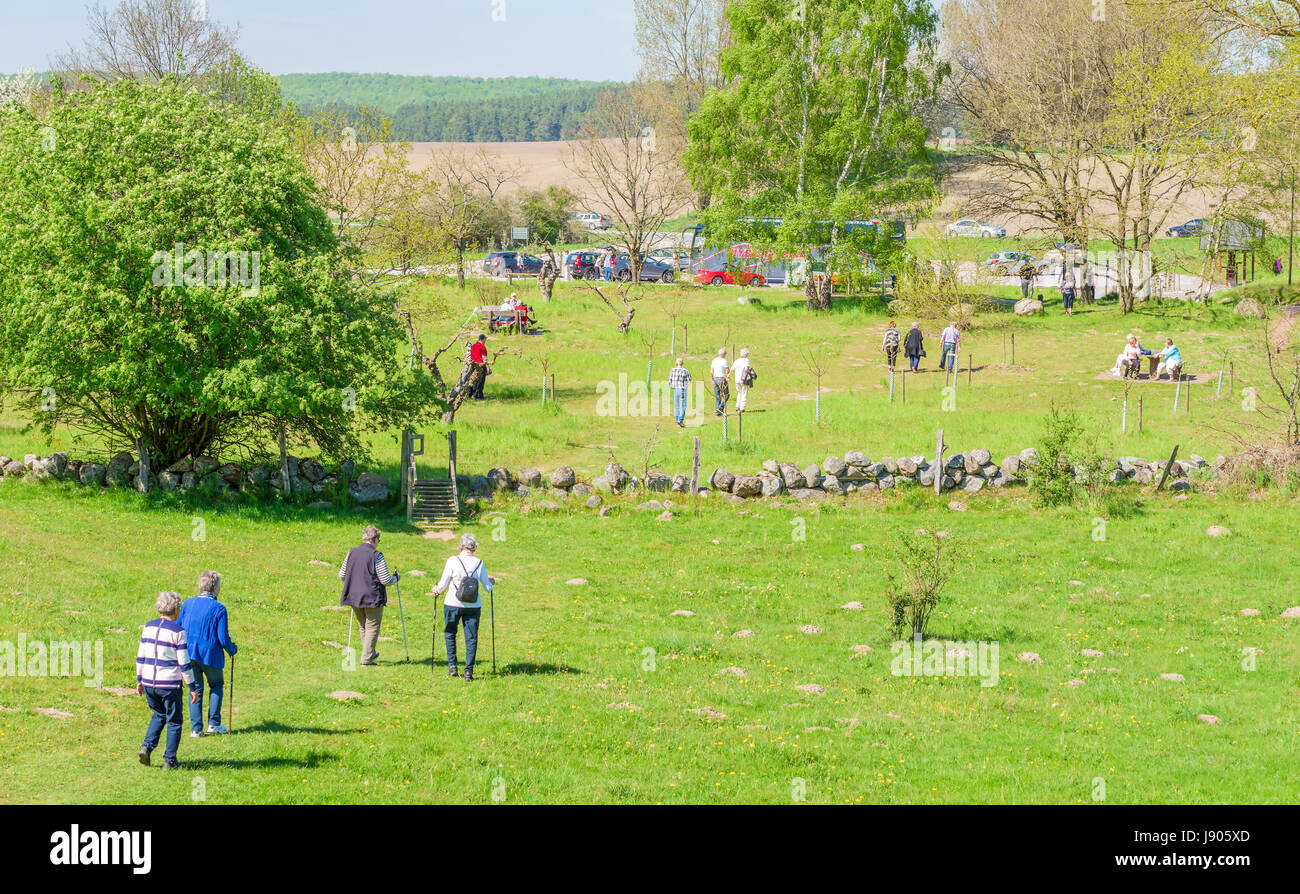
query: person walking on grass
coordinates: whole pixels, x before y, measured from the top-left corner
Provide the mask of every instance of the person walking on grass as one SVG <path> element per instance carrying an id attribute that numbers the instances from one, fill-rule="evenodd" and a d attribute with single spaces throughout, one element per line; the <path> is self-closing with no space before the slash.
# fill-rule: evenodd
<path id="1" fill-rule="evenodd" d="M 950 372 L 953 371 L 957 359 L 960 346 L 961 334 L 955 321 L 951 321 L 941 334 L 942 349 L 940 367 Z"/>
<path id="2" fill-rule="evenodd" d="M 176 592 L 161 592 L 154 603 L 159 618 L 144 624 L 137 652 L 137 694 L 143 696 L 151 711 L 151 716 L 139 754 L 139 761 L 148 767 L 151 763 L 151 755 L 158 745 L 164 726 L 166 730 L 164 768 L 170 770 L 178 769 L 177 755 L 183 720 L 181 680 L 188 686 L 190 705 L 198 701 L 195 678 L 191 666 L 185 632 L 177 619 L 182 603 Z"/>
<path id="3" fill-rule="evenodd" d="M 1019 275 L 1022 293 L 1022 299 L 1027 299 L 1032 291 L 1034 276 L 1034 269 L 1032 265 L 1028 263 L 1024 263 L 1020 268 Z"/>
<path id="4" fill-rule="evenodd" d="M 1070 265 L 1066 265 L 1063 270 L 1060 287 L 1062 295 L 1063 305 L 1063 309 L 1067 316 L 1072 316 L 1075 297 L 1075 281 L 1074 272 Z"/>
<path id="5" fill-rule="evenodd" d="M 488 336 L 484 333 L 480 333 L 477 338 L 472 344 L 470 350 L 470 372 L 471 378 L 478 376 L 470 397 L 475 400 L 484 400 L 484 387 L 488 370 L 486 341 Z"/>
<path id="6" fill-rule="evenodd" d="M 740 357 L 731 369 L 735 381 L 737 397 L 736 407 L 738 414 L 746 411 L 748 392 L 750 388 L 756 381 L 757 375 L 749 359 L 749 350 L 744 348 L 740 352 Z"/>
<path id="7" fill-rule="evenodd" d="M 894 372 L 899 351 L 901 336 L 895 321 L 890 320 L 885 333 L 882 344 L 882 350 L 885 355 L 890 373 Z"/>
<path id="8" fill-rule="evenodd" d="M 726 404 L 729 398 L 729 390 L 727 376 L 729 367 L 726 358 L 726 348 L 720 348 L 716 356 L 711 362 L 711 371 L 715 392 L 715 403 L 716 409 L 715 416 L 723 416 L 726 409 Z"/>
<path id="9" fill-rule="evenodd" d="M 904 352 L 909 361 L 910 371 L 918 372 L 920 358 L 925 356 L 922 333 L 917 322 L 913 322 L 904 342 Z"/>
<path id="10" fill-rule="evenodd" d="M 690 372 L 683 366 L 683 359 L 679 357 L 669 375 L 668 383 L 673 395 L 673 407 L 676 424 L 680 427 L 684 427 L 684 421 L 686 410 L 688 391 L 692 378 Z"/>
<path id="11" fill-rule="evenodd" d="M 204 736 L 203 713 L 204 684 L 206 680 L 209 692 L 209 705 L 206 734 L 227 734 L 228 728 L 220 723 L 224 690 L 224 668 L 226 655 L 234 656 L 238 650 L 229 633 L 227 608 L 218 600 L 222 582 L 221 573 L 205 570 L 198 578 L 198 596 L 187 599 L 180 610 L 179 622 L 186 634 L 192 669 L 196 680 L 197 700 L 190 704 L 191 738 Z"/>
<path id="12" fill-rule="evenodd" d="M 481 590 L 492 591 L 495 579 L 487 575 L 483 562 L 476 557 L 477 541 L 471 533 L 460 537 L 458 554 L 447 559 L 441 578 L 433 590 L 434 597 L 444 592 L 444 640 L 448 663 L 448 676 L 458 677 L 456 636 L 458 624 L 463 626 L 465 638 L 465 663 L 464 680 L 473 681 L 473 668 L 476 655 L 479 623 L 482 605 Z"/>
<path id="13" fill-rule="evenodd" d="M 349 551 L 339 570 L 339 578 L 344 582 L 340 605 L 351 607 L 359 627 L 362 641 L 361 666 L 374 666 L 379 658 L 376 647 L 380 632 L 383 612 L 387 601 L 386 586 L 399 581 L 400 575 L 389 572 L 384 555 L 376 549 L 381 535 L 376 526 L 370 525 L 363 530 L 363 543 Z"/>

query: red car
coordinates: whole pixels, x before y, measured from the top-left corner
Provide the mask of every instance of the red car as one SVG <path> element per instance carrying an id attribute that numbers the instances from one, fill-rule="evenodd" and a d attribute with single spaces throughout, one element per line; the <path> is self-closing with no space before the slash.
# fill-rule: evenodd
<path id="1" fill-rule="evenodd" d="M 732 271 L 721 269 L 698 269 L 695 274 L 695 279 L 702 284 L 723 285 L 762 286 L 766 284 L 765 278 L 760 274 L 745 270 Z"/>

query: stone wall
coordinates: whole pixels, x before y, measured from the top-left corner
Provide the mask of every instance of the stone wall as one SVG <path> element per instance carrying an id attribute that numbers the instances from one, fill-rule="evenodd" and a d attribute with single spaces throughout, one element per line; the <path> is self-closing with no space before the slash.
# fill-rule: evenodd
<path id="1" fill-rule="evenodd" d="M 62 452 L 43 457 L 29 453 L 20 460 L 0 455 L 0 477 L 39 480 L 57 479 L 77 482 L 89 486 L 178 491 L 197 491 L 208 494 L 251 493 L 268 490 L 279 492 L 284 488 L 279 463 L 256 463 L 244 465 L 222 462 L 207 456 L 182 460 L 160 470 L 150 467 L 147 482 L 141 480 L 139 459 L 131 453 L 121 452 L 105 462 L 72 459 Z M 390 494 L 388 481 L 384 476 L 371 473 L 356 476 L 353 463 L 348 461 L 335 468 L 328 468 L 315 459 L 288 457 L 291 494 L 323 495 L 346 484 L 353 499 L 362 504 L 385 502 Z"/>
<path id="2" fill-rule="evenodd" d="M 1039 463 L 1037 450 L 1030 448 L 994 463 L 990 450 L 977 449 L 947 457 L 939 470 L 927 456 L 883 457 L 875 462 L 857 450 L 803 467 L 769 458 L 758 472 L 737 474 L 721 467 L 698 483 L 703 496 L 718 494 L 731 501 L 784 495 L 803 500 L 918 486 L 934 489 L 936 475 L 941 475 L 941 489 L 971 492 L 1026 483 L 1029 472 Z M 616 462 L 609 463 L 602 474 L 584 483 L 571 467 L 563 466 L 547 475 L 532 467 L 513 471 L 495 467 L 485 476 L 462 476 L 460 489 L 472 497 L 486 497 L 498 492 L 512 492 L 522 497 L 540 497 L 543 492 L 559 498 L 588 497 L 633 491 L 689 493 L 689 475 L 651 471 L 642 482 Z M 1159 480 L 1167 461 L 1124 457 L 1111 461 L 1105 473 L 1108 483 L 1134 482 L 1144 484 Z M 1176 491 L 1190 489 L 1190 477 L 1197 472 L 1214 475 L 1228 460 L 1219 456 L 1214 464 L 1194 454 L 1188 459 L 1175 461 L 1169 471 L 1169 486 Z M 1071 471 L 1082 481 L 1085 471 L 1076 467 Z"/>

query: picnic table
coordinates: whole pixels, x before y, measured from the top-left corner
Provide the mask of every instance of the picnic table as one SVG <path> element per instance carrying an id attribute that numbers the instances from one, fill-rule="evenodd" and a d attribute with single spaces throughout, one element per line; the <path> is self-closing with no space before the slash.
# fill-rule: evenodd
<path id="1" fill-rule="evenodd" d="M 536 322 L 531 316 L 531 310 L 526 304 L 515 308 L 500 306 L 485 306 L 478 309 L 485 328 L 489 331 L 506 330 L 512 329 L 526 335 L 530 330 L 530 326 Z"/>

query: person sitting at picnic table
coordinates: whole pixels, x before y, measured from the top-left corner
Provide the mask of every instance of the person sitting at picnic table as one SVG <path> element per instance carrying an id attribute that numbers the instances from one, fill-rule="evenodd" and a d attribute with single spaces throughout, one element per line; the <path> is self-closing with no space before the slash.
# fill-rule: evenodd
<path id="1" fill-rule="evenodd" d="M 517 292 L 512 292 L 510 296 L 502 302 L 501 309 L 506 310 L 513 311 L 519 304 Z"/>
<path id="2" fill-rule="evenodd" d="M 1116 365 L 1122 377 L 1129 378 L 1137 378 L 1141 354 L 1135 334 L 1130 334 L 1126 338 L 1126 344 L 1122 352 L 1117 359 Z"/>
<path id="3" fill-rule="evenodd" d="M 1172 338 L 1166 338 L 1165 347 L 1157 356 L 1161 358 L 1153 378 L 1157 380 L 1161 379 L 1167 370 L 1170 375 L 1171 381 L 1178 381 L 1181 376 L 1183 361 L 1179 350 Z"/>

